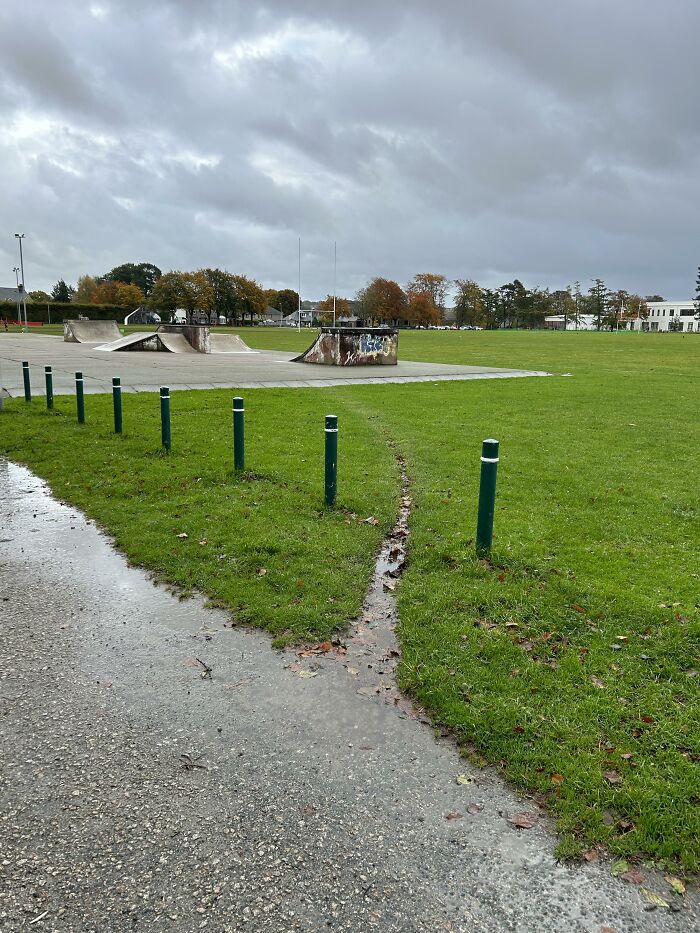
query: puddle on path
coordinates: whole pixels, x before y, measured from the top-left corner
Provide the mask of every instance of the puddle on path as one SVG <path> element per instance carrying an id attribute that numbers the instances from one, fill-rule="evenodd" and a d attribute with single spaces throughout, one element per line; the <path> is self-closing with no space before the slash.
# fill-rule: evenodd
<path id="1" fill-rule="evenodd" d="M 394 526 L 384 541 L 376 559 L 374 571 L 359 617 L 351 622 L 348 635 L 342 639 L 288 649 L 296 658 L 286 669 L 300 677 L 312 677 L 322 671 L 339 665 L 345 670 L 357 693 L 372 699 L 378 699 L 396 708 L 399 713 L 430 724 L 430 719 L 398 689 L 395 674 L 400 658 L 400 651 L 396 631 L 398 619 L 396 594 L 400 578 L 406 565 L 410 515 L 412 506 L 410 487 L 404 459 L 397 455 L 401 479 L 401 495 L 398 518 Z"/>

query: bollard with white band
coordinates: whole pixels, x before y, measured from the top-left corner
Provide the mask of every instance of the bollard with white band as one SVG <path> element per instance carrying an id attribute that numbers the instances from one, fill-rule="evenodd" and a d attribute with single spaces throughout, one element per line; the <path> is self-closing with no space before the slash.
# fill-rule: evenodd
<path id="1" fill-rule="evenodd" d="M 53 381 L 52 366 L 45 366 L 46 399 L 47 410 L 52 410 L 54 401 L 53 394 Z"/>
<path id="2" fill-rule="evenodd" d="M 171 446 L 170 408 L 170 391 L 168 387 L 160 387 L 161 416 L 162 438 L 162 445 L 166 452 L 170 452 Z"/>
<path id="3" fill-rule="evenodd" d="M 114 432 L 121 434 L 123 429 L 122 414 L 122 407 L 121 384 L 119 377 L 113 377 L 112 381 L 113 395 L 114 425 Z"/>
<path id="4" fill-rule="evenodd" d="M 85 423 L 84 385 L 83 375 L 82 372 L 75 372 L 76 388 L 77 416 L 78 423 L 82 424 Z"/>
<path id="5" fill-rule="evenodd" d="M 239 471 L 244 470 L 244 401 L 242 397 L 233 397 L 233 432 L 234 454 L 234 470 Z"/>
<path id="6" fill-rule="evenodd" d="M 476 542 L 476 552 L 479 557 L 488 556 L 492 546 L 497 473 L 499 458 L 499 442 L 494 439 L 485 439 L 482 444 L 481 465 Z"/>
<path id="7" fill-rule="evenodd" d="M 23 362 L 22 364 L 23 376 L 24 390 L 25 402 L 31 402 L 31 390 L 30 375 L 29 362 Z"/>
<path id="8" fill-rule="evenodd" d="M 337 486 L 337 462 L 338 440 L 338 417 L 333 415 L 327 415 L 325 419 L 325 505 L 331 507 L 335 505 Z"/>

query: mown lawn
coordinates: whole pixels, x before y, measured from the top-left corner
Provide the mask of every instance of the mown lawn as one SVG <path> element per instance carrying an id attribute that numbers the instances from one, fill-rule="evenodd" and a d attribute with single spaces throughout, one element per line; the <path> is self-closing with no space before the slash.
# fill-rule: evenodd
<path id="1" fill-rule="evenodd" d="M 519 366 L 573 374 L 551 378 L 349 387 L 320 390 L 246 390 L 249 476 L 235 480 L 229 468 L 230 392 L 173 394 L 173 454 L 160 455 L 156 397 L 125 396 L 126 437 L 110 435 L 108 398 L 88 397 L 88 425 L 76 426 L 72 399 L 57 399 L 57 414 L 46 414 L 42 403 L 9 402 L 0 421 L 0 449 L 50 480 L 55 491 L 100 520 L 130 557 L 187 588 L 198 588 L 232 608 L 235 619 L 271 629 L 280 639 L 321 638 L 342 628 L 360 605 L 380 536 L 391 525 L 398 497 L 394 447 L 406 457 L 413 488 L 409 565 L 399 589 L 402 685 L 442 724 L 451 727 L 473 757 L 496 765 L 515 784 L 534 793 L 557 816 L 565 855 L 599 844 L 618 855 L 647 857 L 692 871 L 700 865 L 698 681 L 700 618 L 700 507 L 697 460 L 700 437 L 700 337 L 677 335 L 433 332 L 401 333 L 402 358 Z M 491 563 L 476 561 L 473 548 L 480 442 L 491 435 L 502 441 L 494 545 Z M 332 409 L 341 418 L 339 509 L 322 509 L 322 416 Z M 252 346 L 300 349 L 309 344 L 309 332 L 256 328 L 241 331 Z M 381 519 L 377 528 L 359 521 L 371 514 Z"/>

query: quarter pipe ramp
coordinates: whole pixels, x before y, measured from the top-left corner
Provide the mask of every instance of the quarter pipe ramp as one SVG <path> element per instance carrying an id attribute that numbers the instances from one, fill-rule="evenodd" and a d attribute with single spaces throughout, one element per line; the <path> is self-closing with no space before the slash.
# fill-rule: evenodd
<path id="1" fill-rule="evenodd" d="M 297 362 L 342 366 L 375 365 L 396 365 L 398 361 L 398 331 L 381 328 L 362 329 L 358 328 L 329 328 L 322 328 L 314 343 L 302 354 L 292 361 Z"/>
<path id="2" fill-rule="evenodd" d="M 64 332 L 64 342 L 83 343 L 99 343 L 121 339 L 121 332 L 115 320 L 66 320 L 63 322 Z"/>

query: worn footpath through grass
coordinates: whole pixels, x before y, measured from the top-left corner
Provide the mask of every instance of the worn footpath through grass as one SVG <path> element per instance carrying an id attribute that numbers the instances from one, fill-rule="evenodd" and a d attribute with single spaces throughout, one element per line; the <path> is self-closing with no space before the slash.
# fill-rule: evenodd
<path id="1" fill-rule="evenodd" d="M 324 637 L 341 629 L 360 605 L 377 545 L 395 515 L 399 477 L 388 440 L 407 458 L 414 502 L 409 565 L 399 591 L 402 684 L 479 759 L 492 763 L 552 810 L 563 833 L 560 851 L 567 855 L 601 846 L 620 856 L 645 856 L 693 871 L 700 865 L 698 787 L 698 639 L 700 594 L 697 459 L 700 341 L 693 336 L 416 332 L 401 334 L 401 357 L 572 372 L 571 377 L 297 390 L 246 390 L 249 476 L 235 480 L 230 471 L 230 392 L 173 393 L 174 453 L 164 458 L 158 451 L 157 398 L 126 396 L 127 437 L 110 435 L 108 398 L 88 398 L 88 425 L 75 425 L 73 399 L 57 399 L 57 414 L 13 400 L 1 420 L 0 449 L 49 479 L 55 491 L 100 520 L 130 557 L 187 588 L 198 588 L 233 609 L 234 619 L 267 627 L 282 639 Z M 480 441 L 494 435 L 502 442 L 494 549 L 490 564 L 475 560 L 473 547 Z M 339 510 L 322 509 L 322 415 L 333 409 L 341 417 Z M 297 349 L 310 342 L 307 334 L 257 328 L 244 331 L 250 345 Z M 357 521 L 372 514 L 381 520 L 377 527 Z"/>

